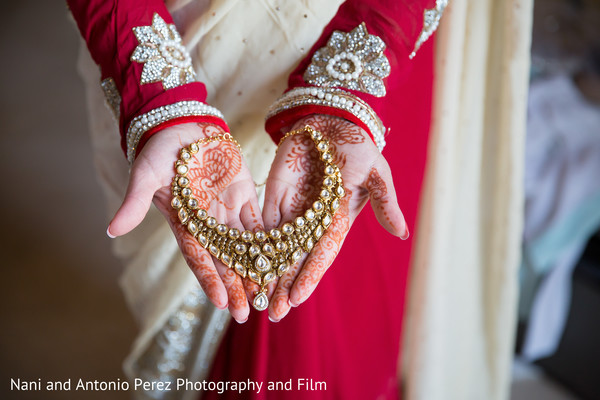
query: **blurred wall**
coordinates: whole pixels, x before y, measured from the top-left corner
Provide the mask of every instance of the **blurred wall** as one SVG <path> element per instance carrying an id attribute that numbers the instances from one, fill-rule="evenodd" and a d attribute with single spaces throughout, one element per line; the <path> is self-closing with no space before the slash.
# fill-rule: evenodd
<path id="1" fill-rule="evenodd" d="M 0 253 L 1 257 L 0 304 L 2 327 L 0 337 L 0 399 L 128 398 L 127 393 L 95 393 L 10 392 L 10 378 L 53 380 L 77 379 L 104 380 L 124 379 L 120 366 L 133 339 L 135 328 L 117 283 L 121 267 L 110 251 L 110 241 L 105 234 L 108 218 L 104 209 L 104 200 L 94 174 L 87 128 L 83 89 L 75 68 L 79 40 L 75 25 L 69 20 L 66 3 L 62 1 L 3 1 L 0 5 L 3 22 L 0 26 L 0 127 L 0 179 L 2 195 L 0 199 Z"/>

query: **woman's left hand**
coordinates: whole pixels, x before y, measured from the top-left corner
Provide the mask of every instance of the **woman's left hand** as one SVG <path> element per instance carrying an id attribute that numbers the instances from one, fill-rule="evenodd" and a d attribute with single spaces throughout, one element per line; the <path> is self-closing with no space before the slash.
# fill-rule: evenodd
<path id="1" fill-rule="evenodd" d="M 346 194 L 328 229 L 311 252 L 290 268 L 282 277 L 268 285 L 268 293 L 270 297 L 269 316 L 272 321 L 280 321 L 289 311 L 291 306 L 297 306 L 308 299 L 337 255 L 352 224 L 369 198 L 379 223 L 392 234 L 407 239 L 408 232 L 404 218 L 398 205 L 389 166 L 367 133 L 358 126 L 344 119 L 325 115 L 313 115 L 297 121 L 291 129 L 297 129 L 309 125 L 329 139 L 332 155 L 341 172 Z M 321 164 L 311 138 L 306 135 L 294 135 L 287 138 L 279 148 L 267 179 L 263 218 L 267 230 L 278 227 L 283 223 L 291 220 L 304 212 L 318 196 L 323 178 Z"/>

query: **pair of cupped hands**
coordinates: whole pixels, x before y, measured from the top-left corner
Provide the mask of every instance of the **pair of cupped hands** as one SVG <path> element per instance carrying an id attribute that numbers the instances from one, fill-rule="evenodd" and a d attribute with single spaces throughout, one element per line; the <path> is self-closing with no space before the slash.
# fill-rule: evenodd
<path id="1" fill-rule="evenodd" d="M 316 200 L 321 189 L 323 169 L 312 140 L 305 134 L 296 134 L 285 139 L 278 149 L 266 182 L 264 208 L 260 208 L 253 179 L 237 146 L 232 141 L 218 141 L 203 145 L 188 164 L 193 195 L 210 215 L 231 228 L 254 231 L 276 228 L 300 215 Z M 311 115 L 296 122 L 290 130 L 310 125 L 329 140 L 332 155 L 341 172 L 346 193 L 331 225 L 309 254 L 305 255 L 282 276 L 268 284 L 269 306 L 268 310 L 270 321 L 277 322 L 286 316 L 290 309 L 306 301 L 336 257 L 353 222 L 369 199 L 379 223 L 392 234 L 407 239 L 408 233 L 405 221 L 397 201 L 389 165 L 366 132 L 358 126 L 341 118 L 324 115 Z M 169 223 L 185 259 L 209 299 L 220 309 L 228 308 L 233 318 L 241 324 L 248 319 L 251 304 L 259 286 L 248 279 L 243 279 L 204 249 L 179 221 L 176 212 L 170 205 L 172 197 L 170 186 L 174 175 L 174 165 L 181 148 L 206 137 L 225 134 L 220 127 L 207 123 L 187 123 L 167 128 L 150 138 L 132 165 L 129 185 L 123 202 L 107 229 L 110 236 L 124 235 L 136 227 L 144 218 L 153 202 Z"/>

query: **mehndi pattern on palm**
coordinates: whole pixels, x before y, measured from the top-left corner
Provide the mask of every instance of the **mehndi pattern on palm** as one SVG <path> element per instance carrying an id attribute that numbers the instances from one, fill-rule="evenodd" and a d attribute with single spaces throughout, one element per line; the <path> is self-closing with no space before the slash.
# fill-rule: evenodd
<path id="1" fill-rule="evenodd" d="M 180 156 L 175 165 L 176 173 L 172 183 L 172 206 L 177 212 L 179 220 L 204 248 L 243 278 L 247 278 L 259 285 L 260 289 L 256 294 L 253 305 L 259 311 L 265 310 L 269 303 L 266 293 L 266 285 L 285 273 L 293 265 L 300 260 L 304 253 L 309 253 L 332 223 L 334 215 L 339 208 L 341 200 L 345 195 L 340 169 L 333 161 L 329 141 L 319 132 L 307 125 L 304 129 L 288 132 L 281 141 L 292 135 L 305 133 L 310 136 L 324 165 L 324 174 L 320 194 L 311 207 L 295 219 L 267 232 L 261 231 L 254 233 L 250 231 L 243 232 L 219 222 L 200 206 L 200 202 L 194 197 L 190 179 L 186 176 L 189 171 L 188 163 L 200 149 L 201 141 L 193 143 L 180 151 Z"/>

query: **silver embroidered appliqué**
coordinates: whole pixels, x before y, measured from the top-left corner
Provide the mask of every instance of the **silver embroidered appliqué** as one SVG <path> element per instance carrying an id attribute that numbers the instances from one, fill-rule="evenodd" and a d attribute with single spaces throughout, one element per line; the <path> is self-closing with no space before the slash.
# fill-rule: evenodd
<path id="1" fill-rule="evenodd" d="M 422 44 L 426 42 L 429 38 L 437 29 L 442 16 L 445 9 L 448 4 L 449 0 L 436 0 L 436 7 L 432 9 L 426 9 L 424 12 L 424 17 L 423 28 L 416 42 L 413 50 L 409 57 L 411 60 L 415 56 Z"/>
<path id="2" fill-rule="evenodd" d="M 165 90 L 195 81 L 195 73 L 192 67 L 191 59 L 183 44 L 174 24 L 168 24 L 155 12 L 151 26 L 134 27 L 133 31 L 139 43 L 131 57 L 132 61 L 144 64 L 141 77 L 141 84 L 161 82 Z"/>
<path id="3" fill-rule="evenodd" d="M 120 113 L 121 97 L 115 82 L 113 78 L 109 77 L 101 81 L 101 87 L 104 93 L 106 103 L 112 112 L 115 120 L 119 120 Z"/>
<path id="4" fill-rule="evenodd" d="M 304 80 L 311 85 L 330 87 L 341 87 L 366 93 L 379 97 L 385 96 L 386 90 L 383 79 L 390 74 L 390 64 L 383 52 L 386 46 L 380 37 L 368 34 L 366 26 L 364 22 L 350 32 L 334 31 L 331 36 L 326 46 L 318 50 L 313 56 L 310 64 L 303 75 Z"/>

